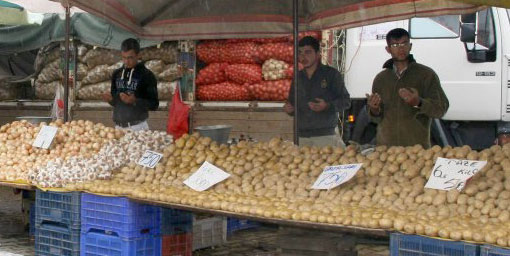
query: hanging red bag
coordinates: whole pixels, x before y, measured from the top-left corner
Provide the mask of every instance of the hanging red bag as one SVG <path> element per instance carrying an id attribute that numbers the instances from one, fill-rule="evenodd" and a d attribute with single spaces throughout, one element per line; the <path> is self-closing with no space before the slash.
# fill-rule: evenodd
<path id="1" fill-rule="evenodd" d="M 189 129 L 189 123 L 188 116 L 190 107 L 181 101 L 179 89 L 176 88 L 171 105 L 169 109 L 169 115 L 167 123 L 167 133 L 172 135 L 175 140 L 181 137 L 183 134 L 188 133 Z"/>

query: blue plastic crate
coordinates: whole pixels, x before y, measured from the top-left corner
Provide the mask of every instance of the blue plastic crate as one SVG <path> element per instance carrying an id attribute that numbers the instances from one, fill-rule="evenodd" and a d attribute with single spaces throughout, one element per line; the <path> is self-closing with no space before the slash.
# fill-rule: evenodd
<path id="1" fill-rule="evenodd" d="M 37 224 L 39 224 L 43 221 L 52 221 L 78 227 L 80 226 L 80 192 L 55 192 L 36 190 L 36 202 L 35 219 Z"/>
<path id="2" fill-rule="evenodd" d="M 227 234 L 230 235 L 234 232 L 239 230 L 243 230 L 253 228 L 259 227 L 260 223 L 255 221 L 247 220 L 243 220 L 235 218 L 230 218 L 230 216 L 227 220 Z"/>
<path id="3" fill-rule="evenodd" d="M 480 256 L 510 256 L 510 249 L 507 249 L 495 246 L 487 245 L 482 245 L 481 248 Z"/>
<path id="4" fill-rule="evenodd" d="M 117 234 L 119 237 L 128 238 L 137 237 L 142 234 L 160 235 L 161 222 L 160 219 L 160 207 L 142 204 L 130 201 L 127 197 L 108 197 L 95 195 L 86 193 L 82 193 L 82 207 L 81 211 L 82 219 L 82 231 L 86 232 L 90 230 L 103 230 L 109 233 Z"/>
<path id="5" fill-rule="evenodd" d="M 175 235 L 188 233 L 192 232 L 193 226 L 193 216 L 192 212 L 182 210 L 167 208 L 161 208 L 161 235 Z"/>
<path id="6" fill-rule="evenodd" d="M 53 256 L 76 256 L 80 255 L 80 229 L 72 228 L 61 224 L 44 222 L 35 226 L 35 249 L 36 255 Z"/>
<path id="7" fill-rule="evenodd" d="M 161 256 L 161 237 L 152 235 L 143 235 L 133 238 L 123 238 L 116 235 L 112 235 L 98 232 L 90 232 L 86 233 L 82 233 L 81 240 L 81 256 Z"/>
<path id="8" fill-rule="evenodd" d="M 391 256 L 479 256 L 480 249 L 478 245 L 468 243 L 459 241 L 449 241 L 431 238 L 415 235 L 409 235 L 398 233 L 392 233 L 390 236 L 390 246 Z"/>
<path id="9" fill-rule="evenodd" d="M 34 236 L 35 234 L 35 224 L 36 226 L 35 217 L 35 203 L 33 203 L 30 205 L 29 214 L 29 234 L 30 236 Z"/>

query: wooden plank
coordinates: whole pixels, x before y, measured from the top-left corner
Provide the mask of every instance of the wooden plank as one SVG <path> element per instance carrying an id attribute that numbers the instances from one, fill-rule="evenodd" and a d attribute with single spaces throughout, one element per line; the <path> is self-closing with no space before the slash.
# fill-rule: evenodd
<path id="1" fill-rule="evenodd" d="M 6 109 L 2 109 L 4 110 L 0 110 L 0 116 L 9 117 L 26 116 L 49 116 L 50 114 L 50 110 L 30 110 Z"/>
<path id="2" fill-rule="evenodd" d="M 7 182 L 0 182 L 0 186 L 3 186 L 15 188 L 27 190 L 35 190 L 35 187 L 29 184 L 13 183 L 9 182 L 5 181 Z"/>
<path id="3" fill-rule="evenodd" d="M 167 124 L 166 120 L 154 119 L 149 118 L 148 123 L 149 123 L 149 127 L 151 130 L 166 131 L 166 128 Z"/>
<path id="4" fill-rule="evenodd" d="M 239 131 L 239 132 L 243 131 L 247 131 L 249 129 L 247 121 L 243 120 L 200 120 L 194 119 L 191 128 L 191 130 L 198 126 L 220 125 L 229 125 L 233 126 L 231 132 L 235 132 Z"/>
<path id="5" fill-rule="evenodd" d="M 284 140 L 292 141 L 293 139 L 293 134 L 291 133 L 285 133 L 281 134 L 273 133 L 264 133 L 244 132 L 231 132 L 230 137 L 230 138 L 234 138 L 239 139 L 241 134 L 242 135 L 247 139 L 248 138 L 252 138 L 257 141 L 263 142 L 268 141 L 273 138 L 278 137 L 282 138 Z"/>
<path id="6" fill-rule="evenodd" d="M 252 120 L 279 120 L 292 121 L 293 119 L 293 117 L 288 115 L 284 112 L 249 112 L 248 115 L 249 119 Z"/>
<path id="7" fill-rule="evenodd" d="M 247 120 L 248 118 L 248 112 L 239 112 L 219 111 L 193 111 L 193 117 L 194 119 L 215 120 Z"/>
<path id="8" fill-rule="evenodd" d="M 280 134 L 281 133 L 292 133 L 293 129 L 293 125 L 292 122 L 286 121 L 277 121 L 257 120 L 250 120 L 248 123 L 248 128 L 247 132 L 258 132 L 263 131 Z"/>
<path id="9" fill-rule="evenodd" d="M 284 226 L 307 228 L 317 230 L 323 230 L 339 232 L 344 232 L 356 234 L 364 234 L 379 237 L 388 238 L 390 231 L 381 229 L 376 229 L 357 227 L 339 225 L 306 221 L 298 221 L 287 219 L 268 218 L 259 216 L 231 212 L 227 211 L 204 208 L 180 204 L 149 200 L 147 199 L 140 199 L 129 197 L 136 202 L 144 203 L 178 209 L 196 212 L 213 214 L 237 218 L 276 224 Z"/>
<path id="10" fill-rule="evenodd" d="M 112 119 L 113 111 L 104 110 L 102 111 L 76 110 L 77 111 L 73 111 L 73 120 L 78 120 L 82 119 L 85 120 L 102 119 Z"/>
<path id="11" fill-rule="evenodd" d="M 165 119 L 165 121 L 168 117 L 168 111 L 164 110 L 163 111 L 157 110 L 159 111 L 149 111 L 149 118 L 152 119 Z"/>

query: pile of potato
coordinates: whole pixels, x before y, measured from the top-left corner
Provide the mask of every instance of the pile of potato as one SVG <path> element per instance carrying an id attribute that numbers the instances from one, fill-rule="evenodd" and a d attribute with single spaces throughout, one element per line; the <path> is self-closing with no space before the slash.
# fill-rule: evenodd
<path id="1" fill-rule="evenodd" d="M 48 149 L 37 148 L 32 146 L 34 141 L 42 126 L 47 124 L 34 125 L 24 120 L 9 123 L 0 127 L 0 180 L 12 181 L 19 180 L 29 181 L 28 172 L 55 159 L 68 159 L 74 156 L 90 157 L 97 153 L 106 142 L 122 137 L 123 133 L 99 123 L 95 124 L 89 121 L 78 120 L 65 123 L 60 119 L 48 125 L 58 127 L 58 131 L 50 148 Z"/>
<path id="2" fill-rule="evenodd" d="M 371 228 L 394 230 L 410 233 L 457 240 L 463 240 L 508 246 L 510 234 L 510 145 L 497 146 L 478 152 L 466 146 L 457 148 L 436 146 L 425 150 L 419 145 L 411 147 L 376 147 L 374 152 L 364 156 L 351 146 L 346 149 L 327 147 L 298 147 L 289 142 L 273 139 L 268 142 L 253 143 L 242 141 L 235 145 L 220 145 L 208 138 L 193 134 L 179 139 L 163 151 L 164 157 L 154 169 L 143 168 L 132 163 L 119 169 L 112 180 L 74 184 L 68 188 L 99 193 L 106 193 L 228 211 L 258 216 Z M 487 165 L 470 180 L 462 192 L 456 190 L 446 191 L 423 189 L 437 157 L 477 160 L 487 160 Z M 326 165 L 363 163 L 362 168 L 352 180 L 334 189 L 329 190 L 315 190 L 309 189 Z M 205 160 L 232 174 L 229 178 L 204 192 L 197 192 L 185 186 L 182 182 L 200 167 Z"/>

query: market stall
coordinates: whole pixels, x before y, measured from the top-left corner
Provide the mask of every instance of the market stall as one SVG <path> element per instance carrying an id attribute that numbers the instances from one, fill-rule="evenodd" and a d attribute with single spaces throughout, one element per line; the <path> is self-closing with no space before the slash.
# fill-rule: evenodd
<path id="1" fill-rule="evenodd" d="M 232 145 L 218 144 L 210 139 L 196 134 L 182 137 L 171 144 L 167 135 L 155 132 L 124 135 L 100 124 L 80 121 L 69 124 L 53 123 L 63 133 L 57 134 L 55 146 L 46 151 L 35 148 L 27 153 L 25 144 L 32 142 L 38 128 L 24 122 L 10 124 L 0 129 L 6 144 L 15 149 L 11 154 L 28 154 L 16 163 L 9 162 L 9 153 L 3 161 L 5 167 L 0 170 L 2 180 L 20 181 L 25 180 L 45 190 L 84 191 L 93 194 L 128 197 L 136 201 L 186 210 L 211 213 L 297 227 L 385 236 L 390 230 L 438 238 L 508 247 L 509 190 L 508 186 L 509 146 L 497 146 L 478 152 L 466 147 L 456 148 L 435 146 L 425 150 L 419 146 L 407 147 L 376 147 L 374 151 L 361 153 L 352 146 L 345 150 L 337 148 L 296 147 L 291 143 L 275 138 L 269 141 L 256 143 L 243 141 Z M 465 184 L 455 184 L 445 190 L 427 188 L 426 182 L 435 177 L 441 178 L 446 171 L 434 165 L 442 157 L 452 160 L 456 165 L 477 167 L 478 161 L 486 162 L 484 166 L 471 172 L 472 178 Z M 361 168 L 351 180 L 331 190 L 310 189 L 326 166 L 362 164 Z M 196 191 L 185 182 L 206 160 L 230 174 L 227 179 L 204 191 Z M 148 149 L 162 153 L 162 159 L 152 168 L 142 166 L 136 161 Z M 34 166 L 27 165 L 27 160 L 37 156 L 38 160 Z M 51 160 L 60 154 L 63 160 Z M 108 138 L 101 148 L 101 138 Z M 24 140 L 16 139 L 24 133 Z M 448 180 L 443 180 L 445 185 L 451 185 Z"/>
<path id="2" fill-rule="evenodd" d="M 8 124 L 0 129 L 0 137 L 5 144 L 0 150 L 6 155 L 0 155 L 0 179 L 8 181 L 25 181 L 46 190 L 82 191 L 107 196 L 126 196 L 140 202 L 169 206 L 180 209 L 240 217 L 286 225 L 359 233 L 366 233 L 383 236 L 392 230 L 438 238 L 507 247 L 509 209 L 508 165 L 509 147 L 495 146 L 480 152 L 468 148 L 434 147 L 426 150 L 420 147 L 376 147 L 373 152 L 360 152 L 357 148 L 349 147 L 345 150 L 327 147 L 323 148 L 298 147 L 279 138 L 268 140 L 266 136 L 257 143 L 244 141 L 231 145 L 219 144 L 197 134 L 186 136 L 171 143 L 167 136 L 160 133 L 124 135 L 103 125 L 88 121 L 75 121 L 68 124 L 57 122 L 51 125 L 60 128 L 55 143 L 50 149 L 32 148 L 33 140 L 42 128 L 23 122 Z M 434 165 L 439 157 L 488 162 L 467 184 L 447 191 L 424 188 L 426 182 L 437 170 Z M 328 165 L 341 165 L 363 164 L 355 177 L 338 188 L 329 190 L 317 190 L 309 188 Z M 205 161 L 212 163 L 230 174 L 229 178 L 205 191 L 196 191 L 183 184 Z M 162 153 L 162 159 L 152 168 L 136 163 L 148 148 Z M 136 33 L 150 37 L 150 33 L 162 29 L 146 30 L 135 27 L 131 18 L 125 24 Z M 101 11 L 95 11 L 108 17 L 120 9 L 101 5 Z M 451 8 L 454 13 L 472 10 L 478 7 L 457 4 L 459 9 Z M 150 24 L 166 10 L 152 13 L 151 19 L 143 19 L 142 25 Z M 93 5 L 73 1 L 82 9 L 94 11 Z M 245 74 L 241 76 L 231 75 L 232 80 L 250 78 Z M 241 62 L 248 70 L 259 69 Z M 15 154 L 24 156 L 18 161 L 13 161 Z M 160 24 L 173 24 L 166 20 Z M 247 92 L 241 88 L 241 96 Z M 331 26 L 342 26 L 333 22 Z"/>

